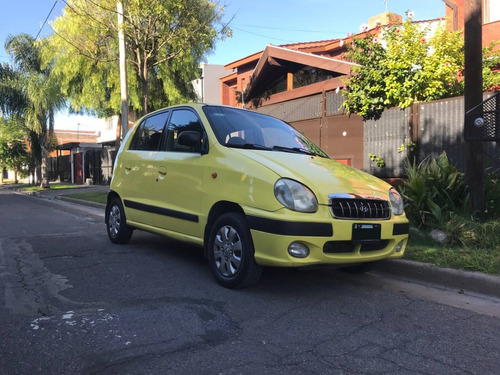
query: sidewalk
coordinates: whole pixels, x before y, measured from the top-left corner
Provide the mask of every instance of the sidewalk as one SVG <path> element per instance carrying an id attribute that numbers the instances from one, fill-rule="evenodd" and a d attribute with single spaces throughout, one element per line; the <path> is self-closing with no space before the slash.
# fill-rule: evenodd
<path id="1" fill-rule="evenodd" d="M 77 185 L 77 187 L 73 184 L 66 184 L 72 188 L 64 189 L 56 189 L 50 188 L 43 190 L 32 192 L 19 191 L 18 187 L 26 185 L 18 185 L 10 184 L 8 185 L 0 185 L 0 189 L 10 189 L 17 192 L 37 197 L 52 200 L 50 199 L 72 200 L 76 203 L 84 204 L 89 202 L 84 201 L 70 198 L 66 197 L 66 195 L 95 192 L 105 192 L 109 191 L 109 185 Z M 58 185 L 64 185 L 62 184 L 57 184 Z M 54 183 L 52 185 L 57 185 Z"/>
<path id="2" fill-rule="evenodd" d="M 436 285 L 436 286 L 452 290 L 462 294 L 480 294 L 496 298 L 500 298 L 500 277 L 481 273 L 452 269 L 438 267 L 432 264 L 423 263 L 406 260 L 388 260 L 377 263 L 372 271 L 389 275 L 405 280 L 411 280 L 417 282 Z M 93 192 L 108 191 L 110 186 L 104 185 L 82 185 L 77 188 L 67 189 L 49 189 L 33 193 L 25 193 L 44 199 L 58 199 L 77 204 L 81 204 L 98 208 L 104 210 L 104 205 L 72 198 L 65 195 L 87 192 Z M 9 188 L 16 188 L 9 184 Z"/>
<path id="3" fill-rule="evenodd" d="M 73 198 L 67 195 L 75 194 L 97 192 L 109 192 L 109 185 L 81 185 L 77 188 L 65 189 L 48 189 L 41 191 L 36 192 L 34 195 L 41 198 L 48 199 L 57 199 L 73 203 L 101 209 L 104 211 L 106 205 L 94 202 Z"/>
<path id="4" fill-rule="evenodd" d="M 66 185 L 71 186 L 71 188 L 65 189 L 58 189 L 50 188 L 43 190 L 33 192 L 25 191 L 21 191 L 19 188 L 27 184 L 0 184 L 0 190 L 10 190 L 20 194 L 23 194 L 50 200 L 57 199 L 92 207 L 104 209 L 105 205 L 93 202 L 72 198 L 66 195 L 95 192 L 105 192 L 109 191 L 109 185 L 85 185 L 63 184 L 56 183 L 60 185 Z M 57 185 L 54 182 L 50 186 Z"/>

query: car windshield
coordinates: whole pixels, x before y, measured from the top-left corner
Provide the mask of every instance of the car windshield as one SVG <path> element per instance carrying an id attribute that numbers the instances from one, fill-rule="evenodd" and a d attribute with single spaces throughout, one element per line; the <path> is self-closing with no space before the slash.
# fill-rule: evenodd
<path id="1" fill-rule="evenodd" d="M 299 153 L 328 157 L 320 148 L 305 136 L 289 125 L 282 121 L 276 118 L 247 110 L 235 108 L 215 106 L 205 106 L 203 109 L 219 142 L 228 147 Z"/>

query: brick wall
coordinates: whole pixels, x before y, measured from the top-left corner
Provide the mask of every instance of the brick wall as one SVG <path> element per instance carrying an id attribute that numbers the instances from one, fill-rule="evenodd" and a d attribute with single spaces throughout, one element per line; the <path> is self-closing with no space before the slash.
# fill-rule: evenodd
<path id="1" fill-rule="evenodd" d="M 62 144 L 74 142 L 85 143 L 96 143 L 98 136 L 95 131 L 59 130 L 54 130 L 54 134 L 56 137 L 58 145 Z"/>
<path id="2" fill-rule="evenodd" d="M 496 41 L 500 40 L 500 20 L 499 21 L 483 24 L 483 28 L 482 45 L 485 46 L 489 45 L 492 41 Z M 458 29 L 463 30 L 465 23 L 465 0 L 451 0 L 457 5 L 458 19 Z M 453 28 L 453 14 L 452 10 L 449 6 L 445 6 L 445 13 L 447 25 L 447 30 L 451 31 Z M 483 13 L 484 11 L 484 1 L 483 3 Z M 497 1 L 499 0 L 492 0 Z"/>
<path id="3" fill-rule="evenodd" d="M 57 141 L 57 145 L 60 145 L 70 143 L 97 143 L 98 134 L 94 131 L 62 130 L 54 130 L 54 134 Z M 67 150 L 60 151 L 60 155 L 69 155 L 71 151 Z M 53 157 L 57 156 L 57 152 L 54 151 L 49 154 L 49 156 Z"/>

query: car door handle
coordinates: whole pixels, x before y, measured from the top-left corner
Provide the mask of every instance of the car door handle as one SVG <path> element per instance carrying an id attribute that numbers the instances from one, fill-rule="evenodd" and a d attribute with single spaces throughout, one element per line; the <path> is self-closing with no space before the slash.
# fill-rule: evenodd
<path id="1" fill-rule="evenodd" d="M 165 167 L 159 167 L 158 172 L 158 176 L 156 180 L 157 182 L 160 179 L 164 179 L 166 177 L 167 173 L 167 171 Z"/>

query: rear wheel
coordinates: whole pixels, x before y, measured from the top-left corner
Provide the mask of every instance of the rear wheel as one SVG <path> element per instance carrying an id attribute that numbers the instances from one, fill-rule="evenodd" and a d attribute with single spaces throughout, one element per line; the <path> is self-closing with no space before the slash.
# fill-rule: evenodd
<path id="1" fill-rule="evenodd" d="M 107 221 L 106 225 L 107 227 L 107 233 L 109 238 L 113 243 L 118 244 L 122 244 L 127 243 L 130 239 L 133 233 L 133 229 L 126 224 L 126 219 L 124 210 L 123 206 L 119 197 L 115 197 L 107 207 L 108 212 L 106 213 Z"/>
<path id="2" fill-rule="evenodd" d="M 255 262 L 254 255 L 254 249 L 250 231 L 243 216 L 238 213 L 231 212 L 222 215 L 217 219 L 211 227 L 208 244 L 208 256 L 210 268 L 218 283 L 225 287 L 233 289 L 239 289 L 251 286 L 259 280 L 263 268 Z"/>

